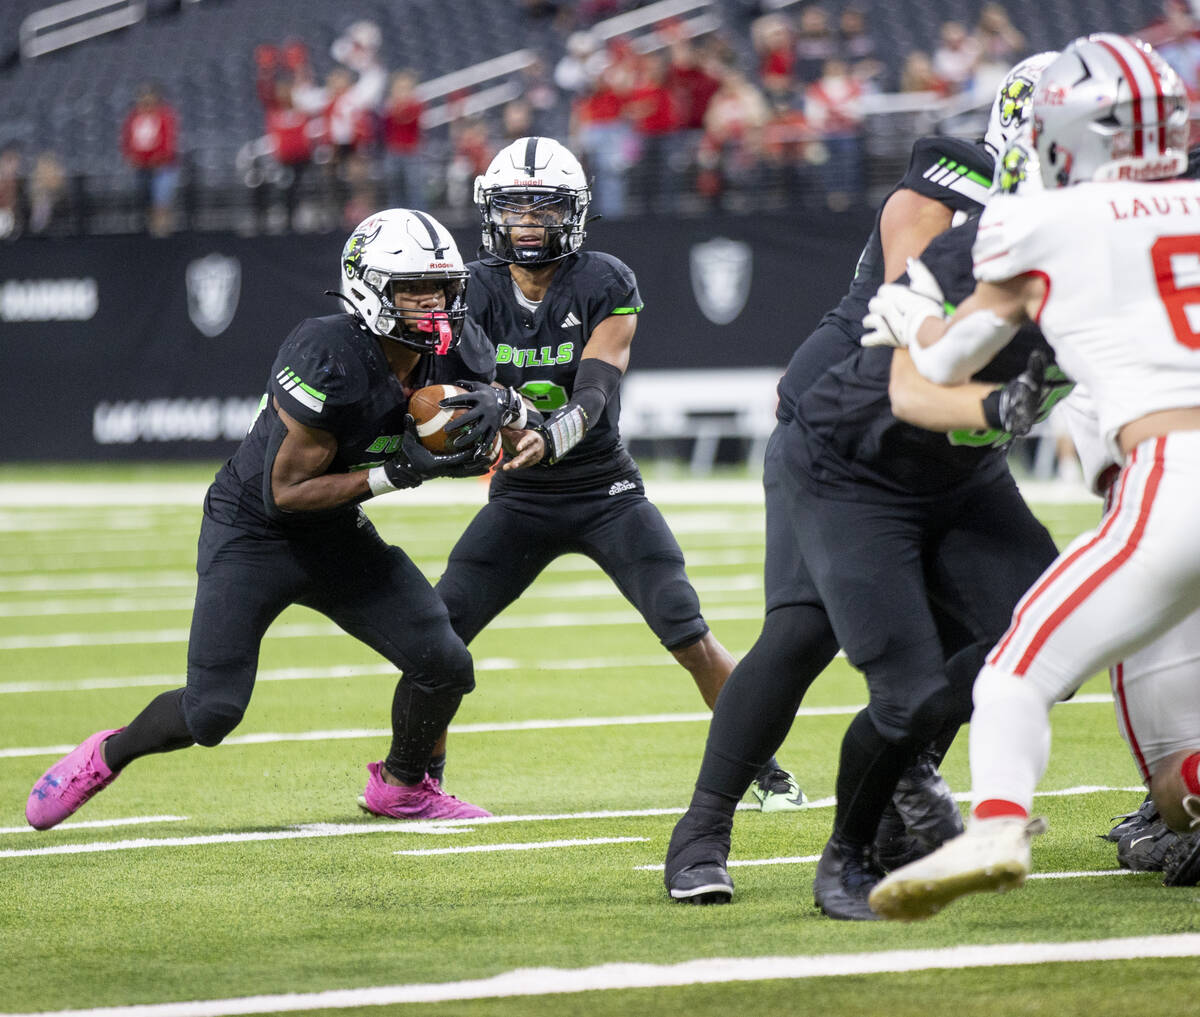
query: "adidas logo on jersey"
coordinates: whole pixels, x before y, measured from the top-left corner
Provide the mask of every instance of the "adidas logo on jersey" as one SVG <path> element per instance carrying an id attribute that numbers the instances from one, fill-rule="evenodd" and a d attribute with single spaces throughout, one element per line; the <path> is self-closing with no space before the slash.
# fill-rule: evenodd
<path id="1" fill-rule="evenodd" d="M 581 320 L 571 310 L 561 324 L 560 328 L 565 328 L 578 327 L 582 325 Z"/>
<path id="2" fill-rule="evenodd" d="M 609 496 L 615 495 L 627 491 L 636 489 L 636 484 L 628 480 L 621 480 L 613 483 L 610 487 L 608 491 Z"/>

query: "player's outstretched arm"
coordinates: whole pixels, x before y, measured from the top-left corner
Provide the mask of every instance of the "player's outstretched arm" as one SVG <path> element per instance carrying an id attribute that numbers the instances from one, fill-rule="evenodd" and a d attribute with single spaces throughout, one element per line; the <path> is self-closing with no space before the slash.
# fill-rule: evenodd
<path id="1" fill-rule="evenodd" d="M 359 500 L 369 495 L 365 473 L 325 473 L 337 452 L 337 441 L 332 433 L 302 424 L 280 407 L 276 401 L 275 406 L 281 424 L 287 431 L 271 442 L 266 467 L 268 483 L 264 485 L 264 499 L 269 513 L 276 516 L 287 514 L 327 510 Z"/>

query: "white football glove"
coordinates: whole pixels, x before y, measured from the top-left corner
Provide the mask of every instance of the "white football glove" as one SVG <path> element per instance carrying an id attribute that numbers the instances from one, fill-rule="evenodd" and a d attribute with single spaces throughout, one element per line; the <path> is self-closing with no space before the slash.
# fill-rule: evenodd
<path id="1" fill-rule="evenodd" d="M 909 284 L 883 284 L 869 303 L 869 313 L 862 319 L 866 331 L 860 340 L 862 346 L 887 346 L 908 348 L 916 343 L 916 334 L 926 317 L 945 318 L 944 297 L 940 286 L 931 272 L 919 259 L 910 258 L 906 261 Z"/>

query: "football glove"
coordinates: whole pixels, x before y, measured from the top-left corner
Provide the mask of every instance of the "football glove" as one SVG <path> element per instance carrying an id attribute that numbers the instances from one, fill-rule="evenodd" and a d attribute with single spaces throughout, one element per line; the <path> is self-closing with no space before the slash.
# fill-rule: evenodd
<path id="1" fill-rule="evenodd" d="M 368 483 L 372 494 L 377 495 L 393 490 L 417 487 L 426 480 L 442 477 L 460 477 L 481 476 L 491 469 L 491 442 L 476 444 L 464 450 L 448 454 L 436 454 L 425 448 L 418 435 L 414 419 L 408 414 L 400 447 L 397 453 L 383 464 L 368 470 Z"/>
<path id="2" fill-rule="evenodd" d="M 1001 388 L 997 389 L 983 400 L 984 415 L 990 427 L 1006 432 L 1016 437 L 1022 437 L 1029 433 L 1038 418 L 1047 389 L 1045 374 L 1048 362 L 1044 352 L 1035 349 L 1030 355 L 1025 370 Z"/>
<path id="3" fill-rule="evenodd" d="M 501 427 L 524 428 L 526 423 L 525 402 L 513 387 L 499 388 L 488 383 L 469 380 L 459 380 L 454 383 L 467 391 L 440 401 L 441 407 L 452 410 L 466 407 L 466 412 L 447 425 L 445 431 L 455 435 L 452 442 L 454 449 L 463 449 L 475 444 L 490 445 Z"/>
<path id="4" fill-rule="evenodd" d="M 908 285 L 895 283 L 882 285 L 868 305 L 869 313 L 862 319 L 866 331 L 859 341 L 864 347 L 877 346 L 908 347 L 915 344 L 917 332 L 926 317 L 945 318 L 945 300 L 940 286 L 930 270 L 919 259 L 909 258 L 907 262 Z"/>

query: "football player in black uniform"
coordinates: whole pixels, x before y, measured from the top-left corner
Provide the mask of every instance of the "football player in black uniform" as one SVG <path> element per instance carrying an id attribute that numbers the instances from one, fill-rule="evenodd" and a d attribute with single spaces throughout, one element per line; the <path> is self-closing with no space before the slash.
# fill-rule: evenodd
<path id="1" fill-rule="evenodd" d="M 478 326 L 466 320 L 464 297 L 467 273 L 451 235 L 422 212 L 394 209 L 373 215 L 357 227 L 344 246 L 340 267 L 347 312 L 302 321 L 286 338 L 274 361 L 260 412 L 239 448 L 218 473 L 206 496 L 198 550 L 198 584 L 189 642 L 186 686 L 157 696 L 127 727 L 97 732 L 49 769 L 36 783 L 27 801 L 26 818 L 39 830 L 55 826 L 115 779 L 128 763 L 148 754 L 219 743 L 239 724 L 252 694 L 261 640 L 272 621 L 289 605 L 299 603 L 320 611 L 401 669 L 392 706 L 393 741 L 385 761 L 368 765 L 367 809 L 394 818 L 480 817 L 488 812 L 446 794 L 426 774 L 432 748 L 474 682 L 471 655 L 452 628 L 445 606 L 418 568 L 401 549 L 384 543 L 358 503 L 441 476 L 475 476 L 487 472 L 500 419 L 478 420 L 472 434 L 455 438 L 467 447 L 438 456 L 422 447 L 406 405 L 410 392 L 427 384 L 464 376 L 487 380 L 494 373 L 494 350 Z"/>
<path id="2" fill-rule="evenodd" d="M 895 279 L 936 234 L 982 207 L 991 183 L 994 159 L 1022 120 L 1034 82 L 1054 54 L 1040 54 L 1014 67 L 999 90 L 983 145 L 936 137 L 916 142 L 908 171 L 883 205 L 847 295 L 798 349 L 779 387 L 778 426 L 768 445 L 764 464 L 767 552 L 764 572 L 767 610 L 762 634 L 731 677 L 715 713 L 693 800 L 671 836 L 663 878 L 672 899 L 714 904 L 731 899 L 732 885 L 726 867 L 734 808 L 754 766 L 783 742 L 806 690 L 842 647 L 867 678 L 871 704 L 851 722 L 841 751 L 834 832 L 819 864 L 813 892 L 816 905 L 833 918 L 874 919 L 865 897 L 880 875 L 874 843 L 884 817 L 894 808 L 883 845 L 898 865 L 961 831 L 961 816 L 934 767 L 970 709 L 969 684 L 993 634 L 1003 633 L 1011 606 L 1056 552 L 1052 541 L 1021 501 L 994 436 L 970 438 L 965 444 L 897 422 L 887 402 L 891 351 L 859 349 L 868 300 L 884 279 Z"/>
<path id="3" fill-rule="evenodd" d="M 496 343 L 498 381 L 515 388 L 529 401 L 535 426 L 513 449 L 514 454 L 493 477 L 489 502 L 476 516 L 453 549 L 437 590 L 448 606 L 453 627 L 467 645 L 556 558 L 575 551 L 593 559 L 640 612 L 661 642 L 691 674 L 710 707 L 735 663 L 704 622 L 697 594 L 686 576 L 682 551 L 658 509 L 646 498 L 639 469 L 622 444 L 618 430 L 620 381 L 627 366 L 642 300 L 632 270 L 610 254 L 583 250 L 590 192 L 578 160 L 553 138 L 529 137 L 513 143 L 498 154 L 476 183 L 475 198 L 483 219 L 483 244 L 488 256 L 470 265 L 470 314 Z M 766 756 L 751 776 L 765 811 L 798 808 L 804 797 L 792 777 Z"/>

